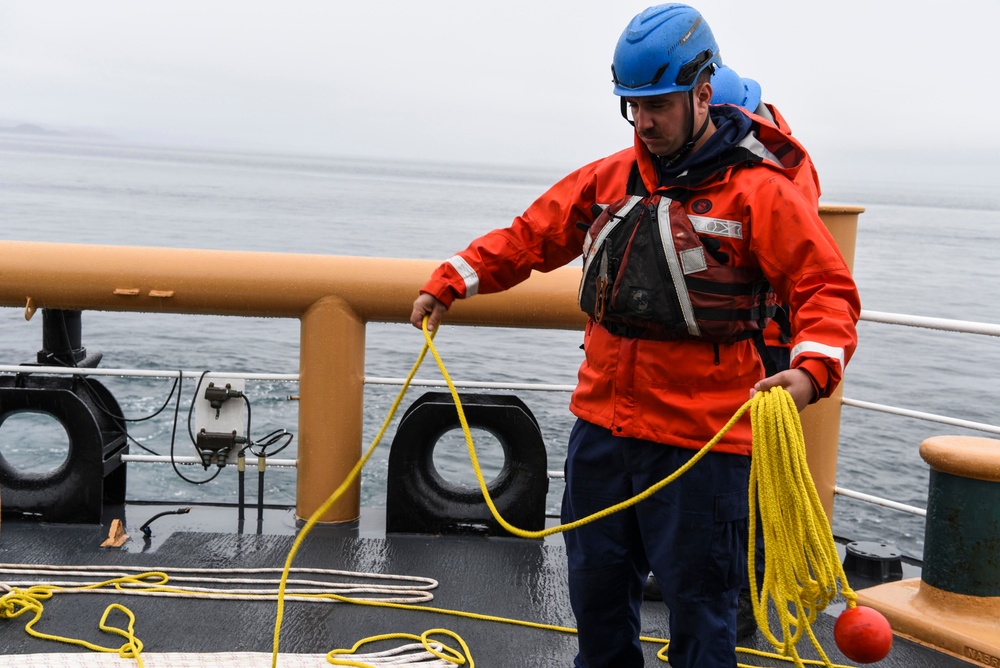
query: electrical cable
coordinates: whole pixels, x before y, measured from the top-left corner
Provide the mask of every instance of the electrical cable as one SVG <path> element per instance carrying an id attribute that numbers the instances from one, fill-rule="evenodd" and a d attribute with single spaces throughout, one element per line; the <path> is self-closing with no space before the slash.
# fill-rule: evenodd
<path id="1" fill-rule="evenodd" d="M 191 511 L 191 507 L 184 507 L 178 509 L 161 512 L 148 519 L 144 524 L 139 527 L 139 529 L 143 534 L 145 538 L 151 537 L 152 533 L 149 528 L 153 521 L 163 516 L 175 514 L 186 514 Z"/>
<path id="2" fill-rule="evenodd" d="M 83 386 L 87 388 L 88 394 L 95 403 L 96 407 L 103 413 L 113 419 L 127 423 L 132 422 L 136 423 L 146 421 L 158 416 L 165 410 L 178 387 L 178 380 L 174 379 L 173 384 L 167 398 L 162 406 L 154 412 L 146 416 L 139 418 L 129 418 L 123 415 L 117 415 L 108 409 L 98 393 L 91 387 L 92 380 L 86 376 L 80 376 Z M 155 456 L 160 456 L 158 452 L 143 444 L 136 439 L 125 429 L 123 430 L 127 439 L 141 449 Z"/>
<path id="3" fill-rule="evenodd" d="M 217 468 L 213 475 L 206 479 L 200 480 L 196 480 L 186 477 L 179 469 L 175 457 L 175 448 L 177 425 L 179 415 L 183 374 L 179 371 L 179 375 L 180 379 L 174 413 L 170 444 L 170 456 L 172 468 L 178 477 L 191 484 L 200 485 L 210 482 L 219 476 L 222 470 L 222 467 Z M 189 407 L 188 418 L 188 431 L 192 444 L 197 445 L 191 430 L 191 415 L 194 403 L 194 399 Z M 211 371 L 205 370 L 200 377 L 195 392 L 195 400 L 205 375 Z"/>
<path id="4" fill-rule="evenodd" d="M 168 396 L 161 407 L 151 414 L 140 418 L 129 418 L 122 415 L 117 415 L 107 407 L 99 393 L 95 391 L 91 385 L 93 381 L 85 375 L 77 376 L 83 386 L 87 388 L 88 394 L 95 403 L 96 407 L 102 412 L 113 419 L 125 422 L 142 422 L 153 418 L 161 414 L 169 404 L 173 394 L 178 389 L 178 381 L 175 379 Z M 155 456 L 160 456 L 158 452 L 143 444 L 129 434 L 127 430 L 123 429 L 126 439 L 141 449 Z M 65 340 L 69 346 L 70 338 L 64 315 L 59 320 Z M 72 364 L 66 366 L 72 368 L 79 368 L 78 361 L 70 348 Z"/>

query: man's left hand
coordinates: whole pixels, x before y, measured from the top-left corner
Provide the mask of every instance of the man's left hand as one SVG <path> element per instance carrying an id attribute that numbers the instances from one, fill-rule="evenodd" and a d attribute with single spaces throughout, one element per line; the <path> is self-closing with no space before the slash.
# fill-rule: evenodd
<path id="1" fill-rule="evenodd" d="M 816 391 L 808 373 L 799 369 L 789 369 L 763 379 L 754 385 L 750 392 L 751 399 L 758 392 L 762 392 L 777 386 L 783 387 L 791 396 L 799 412 L 812 402 Z"/>

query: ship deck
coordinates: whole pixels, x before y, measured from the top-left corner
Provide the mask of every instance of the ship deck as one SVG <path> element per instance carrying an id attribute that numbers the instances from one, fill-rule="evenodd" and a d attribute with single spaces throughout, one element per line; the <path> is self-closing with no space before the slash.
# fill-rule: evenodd
<path id="1" fill-rule="evenodd" d="M 309 532 L 293 562 L 295 566 L 430 577 L 439 582 L 427 607 L 458 610 L 568 627 L 574 627 L 565 580 L 565 554 L 560 540 L 535 541 L 477 536 L 381 535 L 351 529 L 322 527 Z M 189 514 L 165 516 L 154 522 L 149 540 L 134 530 L 122 548 L 100 547 L 107 530 L 99 525 L 63 525 L 4 520 L 0 534 L 0 563 L 15 564 L 94 565 L 168 571 L 192 567 L 216 569 L 282 567 L 294 542 L 294 522 L 289 511 L 269 510 L 259 529 L 251 519 L 249 532 L 217 531 L 219 511 L 231 520 L 236 511 L 198 508 Z M 575 651 L 575 636 L 570 633 L 446 615 L 441 613 L 346 604 L 286 601 L 277 665 L 327 665 L 324 655 L 334 648 L 349 648 L 360 639 L 382 633 L 421 633 L 432 628 L 448 628 L 464 638 L 477 665 L 498 668 L 571 667 Z M 242 656 L 240 665 L 269 665 L 277 606 L 274 601 L 237 601 L 127 596 L 112 591 L 105 594 L 55 596 L 46 603 L 38 631 L 114 646 L 123 640 L 98 631 L 98 623 L 107 605 L 118 602 L 136 613 L 135 634 L 143 643 L 147 667 L 162 653 L 200 654 L 226 652 L 262 653 Z M 32 638 L 25 630 L 26 616 L 0 622 L 0 654 L 21 655 L 19 665 L 135 665 L 127 660 L 56 642 Z M 963 660 L 898 637 L 888 658 L 873 667 L 942 668 L 970 665 Z M 661 602 L 645 601 L 642 610 L 643 635 L 667 638 L 668 611 Z M 832 636 L 834 617 L 823 613 L 813 628 L 833 662 L 852 665 L 837 649 Z M 741 663 L 754 666 L 788 666 L 787 661 L 740 654 Z M 128 509 L 137 526 L 164 508 L 142 506 Z M 643 643 L 647 666 L 667 665 L 655 657 L 661 645 Z M 772 650 L 760 632 L 744 646 L 768 652 Z M 817 658 L 813 648 L 804 640 L 798 648 L 803 658 Z M 58 660 L 41 656 L 49 654 L 69 654 Z M 124 663 L 99 663 L 99 656 Z"/>

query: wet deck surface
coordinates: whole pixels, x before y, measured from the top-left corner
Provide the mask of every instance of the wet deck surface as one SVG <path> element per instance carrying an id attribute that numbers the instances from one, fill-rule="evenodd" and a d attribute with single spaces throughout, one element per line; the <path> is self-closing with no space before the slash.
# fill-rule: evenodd
<path id="1" fill-rule="evenodd" d="M 307 537 L 294 561 L 294 566 L 431 577 L 440 583 L 428 605 L 570 627 L 575 626 L 566 591 L 564 550 L 558 543 L 478 537 L 449 537 L 398 535 L 382 538 L 346 535 L 341 531 L 316 530 Z M 478 666 L 502 668 L 571 667 L 575 649 L 575 635 L 428 612 L 292 601 L 286 604 L 280 647 L 282 653 L 323 654 L 335 648 L 349 647 L 365 636 L 394 632 L 418 633 L 441 626 L 456 632 L 467 642 Z M 125 565 L 151 570 L 182 568 L 282 567 L 293 542 L 291 535 L 159 530 L 148 543 L 135 533 L 123 549 L 99 548 L 107 533 L 101 526 L 47 525 L 4 521 L 0 533 L 1 563 Z M 105 607 L 114 601 L 127 606 L 137 615 L 136 635 L 145 643 L 144 652 L 205 652 L 238 651 L 271 652 L 276 603 L 145 598 L 112 594 L 56 596 L 47 603 L 38 630 L 114 646 L 122 642 L 96 630 Z M 890 657 L 872 667 L 943 668 L 971 665 L 897 637 Z M 0 621 L 0 654 L 89 651 L 31 637 L 24 630 L 25 619 Z M 667 611 L 661 602 L 645 602 L 643 609 L 643 635 L 667 637 Z M 851 665 L 837 650 L 832 638 L 834 618 L 823 614 L 813 628 L 833 662 Z M 740 662 L 758 666 L 788 666 L 787 662 L 742 654 Z M 667 665 L 655 657 L 659 645 L 643 643 L 647 666 Z M 746 646 L 770 652 L 771 648 L 759 633 Z M 798 648 L 804 658 L 817 658 L 806 640 Z"/>

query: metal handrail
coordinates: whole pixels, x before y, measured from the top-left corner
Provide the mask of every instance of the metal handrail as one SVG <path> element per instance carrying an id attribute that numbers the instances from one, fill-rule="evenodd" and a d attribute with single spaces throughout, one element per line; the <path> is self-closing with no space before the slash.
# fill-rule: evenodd
<path id="1" fill-rule="evenodd" d="M 862 310 L 860 316 L 862 321 L 963 333 L 1000 337 L 1000 325 L 963 320 L 927 317 L 876 311 Z M 907 409 L 843 397 L 841 405 L 917 419 L 1000 435 L 1000 426 L 948 417 L 938 414 Z M 926 516 L 926 510 L 921 508 L 838 486 L 834 486 L 834 494 L 841 496 L 919 516 Z"/>
<path id="2" fill-rule="evenodd" d="M 0 373 L 62 375 L 137 377 L 162 378 L 177 378 L 179 374 L 184 378 L 240 378 L 249 380 L 299 381 L 299 374 L 257 373 L 241 372 L 210 372 L 186 370 L 123 369 L 105 368 L 21 365 L 0 365 Z"/>
<path id="3" fill-rule="evenodd" d="M 121 462 L 172 464 L 204 466 L 201 457 L 189 456 L 169 456 L 134 454 L 121 454 Z M 267 467 L 295 468 L 299 465 L 297 459 L 283 459 L 267 457 L 265 461 Z M 245 465 L 250 468 L 256 468 L 261 461 L 256 457 L 245 457 Z"/>
<path id="4" fill-rule="evenodd" d="M 958 427 L 976 430 L 993 434 L 1000 435 L 1000 426 L 990 424 L 959 419 L 932 413 L 912 410 L 881 404 L 852 399 L 844 397 L 842 401 L 842 405 L 918 419 L 945 424 Z"/>
<path id="5" fill-rule="evenodd" d="M 881 506 L 919 516 L 926 516 L 926 510 L 918 507 L 897 502 L 873 495 L 867 494 L 846 488 L 836 486 L 834 490 L 835 494 L 846 497 Z"/>
<path id="6" fill-rule="evenodd" d="M 860 320 L 865 321 L 932 329 L 965 333 L 977 334 L 1000 337 L 1000 325 L 970 321 L 919 316 L 867 310 L 862 309 L 860 316 Z"/>

